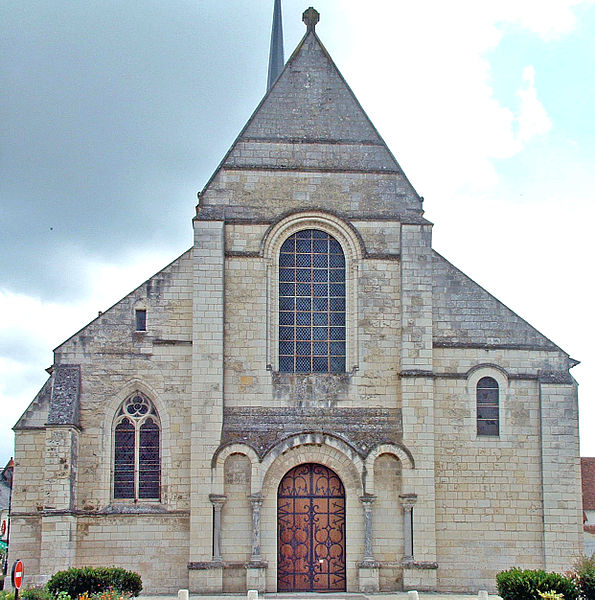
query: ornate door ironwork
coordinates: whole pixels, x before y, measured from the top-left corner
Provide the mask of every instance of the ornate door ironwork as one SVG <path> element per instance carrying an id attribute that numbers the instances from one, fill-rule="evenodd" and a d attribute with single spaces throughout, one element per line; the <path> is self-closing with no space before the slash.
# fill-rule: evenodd
<path id="1" fill-rule="evenodd" d="M 340 479 L 333 471 L 320 464 L 302 464 L 289 471 L 280 483 L 278 491 L 278 591 L 346 591 L 345 531 L 345 491 Z"/>

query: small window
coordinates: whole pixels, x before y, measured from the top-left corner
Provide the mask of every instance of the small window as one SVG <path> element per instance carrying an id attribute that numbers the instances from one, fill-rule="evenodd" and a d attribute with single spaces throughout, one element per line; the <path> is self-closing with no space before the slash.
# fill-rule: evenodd
<path id="1" fill-rule="evenodd" d="M 141 393 L 136 393 L 123 403 L 117 414 L 114 430 L 114 453 L 113 490 L 115 499 L 145 500 L 160 500 L 160 431 L 159 418 L 153 404 Z"/>
<path id="2" fill-rule="evenodd" d="M 136 321 L 136 331 L 147 331 L 147 313 L 146 309 L 136 309 L 135 313 Z"/>
<path id="3" fill-rule="evenodd" d="M 499 436 L 499 386 L 495 379 L 491 377 L 483 377 L 478 382 L 476 388 L 477 424 L 477 436 Z"/>

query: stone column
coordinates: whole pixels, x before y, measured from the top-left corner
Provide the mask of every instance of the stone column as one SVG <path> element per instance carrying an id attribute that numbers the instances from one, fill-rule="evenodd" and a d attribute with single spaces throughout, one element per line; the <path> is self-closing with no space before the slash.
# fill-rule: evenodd
<path id="1" fill-rule="evenodd" d="M 214 542 L 213 547 L 213 553 L 212 560 L 216 562 L 222 562 L 221 545 L 221 510 L 227 499 L 226 496 L 222 495 L 210 494 L 209 497 L 214 509 L 214 516 L 213 529 L 214 533 L 213 538 Z"/>
<path id="2" fill-rule="evenodd" d="M 364 563 L 369 562 L 373 563 L 374 561 L 372 542 L 372 505 L 376 498 L 374 495 L 365 495 L 360 497 L 360 501 L 362 502 L 364 513 L 364 556 L 363 561 Z"/>
<path id="3" fill-rule="evenodd" d="M 249 497 L 252 508 L 252 554 L 249 562 L 258 562 L 262 560 L 261 553 L 260 515 L 260 512 L 263 501 L 262 495 L 253 495 Z"/>
<path id="4" fill-rule="evenodd" d="M 379 563 L 374 560 L 372 538 L 373 534 L 372 519 L 372 513 L 373 503 L 376 499 L 375 495 L 366 494 L 359 497 L 362 503 L 364 514 L 364 555 L 363 560 L 358 564 L 359 584 L 359 591 L 365 593 L 379 592 Z"/>
<path id="5" fill-rule="evenodd" d="M 399 496 L 403 511 L 403 526 L 404 548 L 404 553 L 403 562 L 411 562 L 414 560 L 413 539 L 413 507 L 417 500 L 417 494 L 404 494 Z"/>

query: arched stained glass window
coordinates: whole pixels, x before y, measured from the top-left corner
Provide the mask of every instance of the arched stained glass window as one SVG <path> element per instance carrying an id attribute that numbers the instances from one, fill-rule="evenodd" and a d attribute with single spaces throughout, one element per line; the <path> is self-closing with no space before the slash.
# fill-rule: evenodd
<path id="1" fill-rule="evenodd" d="M 158 415 L 152 403 L 143 394 L 135 393 L 124 402 L 117 413 L 114 429 L 114 499 L 143 499 L 160 500 L 160 428 Z"/>
<path id="2" fill-rule="evenodd" d="M 495 436 L 499 436 L 499 387 L 497 381 L 491 377 L 483 377 L 478 382 L 476 388 L 477 422 L 477 435 Z"/>
<path id="3" fill-rule="evenodd" d="M 337 240 L 325 232 L 313 228 L 298 232 L 287 238 L 281 247 L 279 258 L 279 372 L 344 372 L 346 364 L 346 304 L 345 257 L 341 246 Z"/>

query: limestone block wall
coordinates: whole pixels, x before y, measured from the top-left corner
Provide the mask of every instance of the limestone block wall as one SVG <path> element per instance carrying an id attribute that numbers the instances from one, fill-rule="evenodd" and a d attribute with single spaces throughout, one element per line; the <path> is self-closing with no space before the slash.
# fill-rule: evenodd
<path id="1" fill-rule="evenodd" d="M 466 379 L 437 379 L 435 383 L 436 455 L 436 522 L 440 588 L 451 591 L 495 590 L 495 572 L 514 566 L 526 568 L 543 568 L 543 538 L 538 400 L 538 387 L 535 381 L 515 381 L 508 390 L 501 390 L 501 437 L 478 437 L 476 433 L 475 390 L 468 387 Z"/>
<path id="2" fill-rule="evenodd" d="M 25 515 L 20 515 L 13 512 L 10 523 L 10 542 L 9 549 L 8 564 L 11 565 L 18 559 L 22 560 L 27 569 L 27 579 L 28 585 L 33 586 L 40 585 L 44 583 L 39 577 L 40 569 L 41 547 L 41 517 L 33 514 Z"/>
<path id="3" fill-rule="evenodd" d="M 232 454 L 225 460 L 224 475 L 224 489 L 226 500 L 222 510 L 222 556 L 225 561 L 243 562 L 248 561 L 251 555 L 252 525 L 252 513 L 249 498 L 251 491 L 251 464 L 248 457 L 238 454 Z"/>
<path id="4" fill-rule="evenodd" d="M 226 261 L 225 314 L 225 374 L 226 406 L 260 406 L 271 401 L 272 393 L 271 373 L 267 369 L 267 312 L 269 283 L 267 279 L 267 268 L 263 258 L 228 257 Z"/>
<path id="5" fill-rule="evenodd" d="M 543 383 L 544 367 L 560 376 L 567 365 L 567 356 L 552 351 L 534 352 L 527 350 L 448 349 L 438 348 L 434 351 L 435 390 L 436 476 L 436 524 L 440 588 L 451 591 L 495 590 L 495 573 L 512 566 L 565 570 L 577 552 L 580 523 L 580 477 L 576 468 L 578 454 L 574 399 L 567 386 L 553 385 L 548 390 L 548 402 L 544 403 Z M 476 383 L 481 376 L 491 376 L 499 382 L 500 436 L 476 436 Z M 461 545 L 469 551 L 461 554 Z"/>
<path id="6" fill-rule="evenodd" d="M 105 515 L 89 517 L 79 517 L 77 521 L 77 552 L 75 566 L 117 566 L 139 572 L 143 582 L 143 593 L 176 593 L 179 588 L 188 588 L 188 572 L 187 568 L 189 536 L 188 516 L 177 514 L 157 514 L 147 515 L 132 514 L 128 515 Z"/>
<path id="7" fill-rule="evenodd" d="M 13 484 L 12 501 L 15 512 L 28 513 L 37 513 L 43 509 L 44 503 L 44 487 L 45 479 L 43 458 L 45 450 L 45 431 L 41 429 L 20 430 L 15 437 L 15 453 L 14 457 L 15 467 Z"/>
<path id="8" fill-rule="evenodd" d="M 217 173 L 199 200 L 200 214 L 215 215 L 219 207 L 225 207 L 226 218 L 270 220 L 275 219 L 288 212 L 306 210 L 313 207 L 324 207 L 332 211 L 356 219 L 363 216 L 395 216 L 402 205 L 394 200 L 404 201 L 411 192 L 410 184 L 403 178 L 392 173 L 324 172 L 266 170 L 256 171 L 224 169 Z"/>

